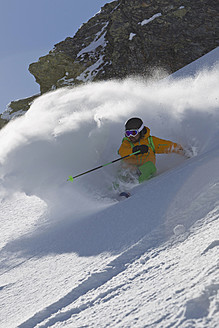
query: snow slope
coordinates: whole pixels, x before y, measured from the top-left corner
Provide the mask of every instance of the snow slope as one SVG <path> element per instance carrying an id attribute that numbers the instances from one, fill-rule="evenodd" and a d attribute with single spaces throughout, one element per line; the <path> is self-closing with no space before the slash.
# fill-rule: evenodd
<path id="1" fill-rule="evenodd" d="M 43 95 L 35 101 L 26 115 L 11 121 L 0 133 L 0 219 L 1 227 L 0 254 L 0 328 L 27 327 L 218 327 L 219 318 L 218 285 L 218 262 L 219 228 L 218 223 L 219 209 L 218 205 L 219 185 L 219 110 L 218 87 L 219 81 L 218 48 L 214 52 L 214 61 L 207 55 L 202 58 L 203 65 L 196 62 L 172 76 L 160 81 L 133 79 L 88 84 L 77 88 L 66 88 Z M 157 162 L 158 176 L 141 185 L 124 185 L 133 195 L 128 199 L 118 203 L 112 186 L 121 167 L 119 162 L 79 178 L 72 183 L 66 181 L 70 174 L 74 175 L 117 158 L 117 150 L 123 137 L 124 123 L 131 115 L 142 117 L 146 125 L 150 127 L 152 135 L 176 141 L 192 150 L 192 157 L 187 159 L 177 155 L 160 155 Z M 195 68 L 205 68 L 195 73 Z"/>

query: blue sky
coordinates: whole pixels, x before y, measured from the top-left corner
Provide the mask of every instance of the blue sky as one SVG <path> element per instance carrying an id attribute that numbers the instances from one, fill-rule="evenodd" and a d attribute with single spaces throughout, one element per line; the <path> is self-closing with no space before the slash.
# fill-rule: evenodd
<path id="1" fill-rule="evenodd" d="M 28 97 L 39 92 L 39 87 L 34 78 L 28 71 L 29 64 L 38 60 L 39 57 L 48 53 L 53 47 L 57 43 L 69 36 L 73 36 L 76 32 L 81 24 L 86 22 L 100 10 L 103 5 L 112 1 L 102 0 L 40 0 L 36 1 L 32 0 L 8 0 L 1 3 L 0 20 L 1 39 L 0 54 L 0 112 L 3 111 L 8 103 L 13 100 Z"/>

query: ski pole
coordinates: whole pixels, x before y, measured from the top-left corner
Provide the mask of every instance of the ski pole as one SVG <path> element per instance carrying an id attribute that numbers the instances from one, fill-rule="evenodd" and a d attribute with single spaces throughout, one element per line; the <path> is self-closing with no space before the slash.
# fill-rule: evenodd
<path id="1" fill-rule="evenodd" d="M 140 153 L 140 150 L 137 151 L 133 153 L 117 159 L 105 164 L 99 166 L 85 172 L 79 174 L 73 177 L 74 176 L 69 176 L 69 179 L 66 181 L 71 181 L 72 183 L 74 179 L 81 176 L 91 172 L 99 169 L 114 163 L 121 160 L 134 155 Z"/>

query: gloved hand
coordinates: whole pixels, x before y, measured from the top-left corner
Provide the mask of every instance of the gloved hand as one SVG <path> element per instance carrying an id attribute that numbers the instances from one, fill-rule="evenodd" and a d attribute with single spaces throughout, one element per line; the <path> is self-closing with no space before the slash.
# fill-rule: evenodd
<path id="1" fill-rule="evenodd" d="M 139 151 L 141 151 L 137 154 L 135 155 L 143 154 L 148 152 L 148 146 L 146 145 L 137 145 L 139 146 L 134 146 L 132 149 L 133 153 Z"/>
<path id="2" fill-rule="evenodd" d="M 181 155 L 186 157 L 189 158 L 190 156 L 189 157 L 185 149 L 179 144 L 177 148 L 177 151 L 176 152 Z"/>
<path id="3" fill-rule="evenodd" d="M 197 148 L 193 146 L 189 146 L 191 147 L 187 147 L 183 149 L 182 155 L 183 155 L 188 159 L 193 157 L 197 155 L 198 151 L 197 153 Z"/>

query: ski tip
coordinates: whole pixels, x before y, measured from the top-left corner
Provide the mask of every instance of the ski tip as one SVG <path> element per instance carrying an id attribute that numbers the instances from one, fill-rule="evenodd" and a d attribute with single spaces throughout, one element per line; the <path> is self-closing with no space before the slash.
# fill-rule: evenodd
<path id="1" fill-rule="evenodd" d="M 70 177 L 66 180 L 72 182 L 74 181 L 72 180 L 74 180 L 72 176 L 68 176 Z"/>
<path id="2" fill-rule="evenodd" d="M 129 198 L 131 195 L 129 192 L 122 192 L 118 195 L 121 197 Z"/>

